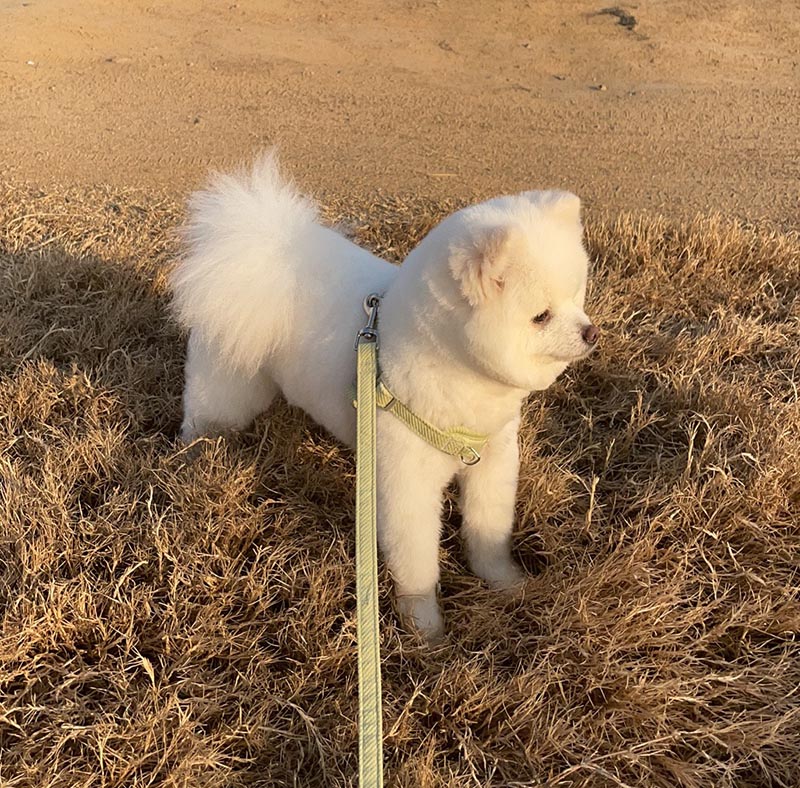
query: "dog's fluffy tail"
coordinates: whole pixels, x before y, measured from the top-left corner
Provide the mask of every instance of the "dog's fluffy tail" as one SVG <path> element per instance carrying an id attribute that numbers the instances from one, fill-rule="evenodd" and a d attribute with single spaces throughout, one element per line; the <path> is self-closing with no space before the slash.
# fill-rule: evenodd
<path id="1" fill-rule="evenodd" d="M 305 248 L 318 227 L 316 206 L 281 175 L 275 151 L 269 151 L 258 158 L 250 170 L 215 175 L 207 188 L 192 195 L 189 201 L 189 215 L 183 231 L 184 253 L 171 275 L 175 313 L 183 326 L 199 333 L 205 342 L 216 349 L 221 357 L 237 369 L 250 373 L 257 371 L 273 348 L 285 339 L 292 323 L 291 306 Z"/>

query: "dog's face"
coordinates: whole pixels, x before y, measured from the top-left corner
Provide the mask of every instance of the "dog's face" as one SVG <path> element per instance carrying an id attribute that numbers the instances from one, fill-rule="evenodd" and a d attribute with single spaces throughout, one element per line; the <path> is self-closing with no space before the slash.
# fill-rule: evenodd
<path id="1" fill-rule="evenodd" d="M 596 344 L 599 333 L 583 310 L 587 283 L 588 259 L 583 246 L 579 199 L 573 195 L 562 192 L 529 192 L 518 196 L 499 199 L 483 205 L 472 217 L 465 215 L 466 233 L 450 246 L 449 268 L 469 309 L 464 326 L 465 349 L 473 362 L 498 379 L 526 390 L 547 388 L 569 363 L 588 354 Z"/>

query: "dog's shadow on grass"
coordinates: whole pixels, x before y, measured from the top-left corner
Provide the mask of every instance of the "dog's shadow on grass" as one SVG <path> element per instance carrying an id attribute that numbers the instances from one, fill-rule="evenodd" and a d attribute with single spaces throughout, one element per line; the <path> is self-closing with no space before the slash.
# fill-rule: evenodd
<path id="1" fill-rule="evenodd" d="M 89 255 L 73 256 L 55 244 L 10 255 L 4 267 L 4 284 L 0 370 L 8 381 L 27 367 L 37 366 L 66 374 L 83 373 L 93 386 L 114 394 L 129 423 L 131 434 L 174 433 L 178 426 L 182 342 L 177 328 L 167 315 L 167 300 L 158 270 L 148 270 L 133 260 L 108 260 Z"/>
<path id="2" fill-rule="evenodd" d="M 299 411 L 279 400 L 244 433 L 200 442 L 191 453 L 178 441 L 186 339 L 170 316 L 165 267 L 147 260 L 101 258 L 90 254 L 74 255 L 55 242 L 11 252 L 0 249 L 0 273 L 5 281 L 0 300 L 0 402 L 5 418 L 0 426 L 0 444 L 21 475 L 18 484 L 56 485 L 49 516 L 63 516 L 74 524 L 104 519 L 118 524 L 120 537 L 130 530 L 129 523 L 138 519 L 145 530 L 161 521 L 172 524 L 184 543 L 193 539 L 240 562 L 238 571 L 245 573 L 254 553 L 281 538 L 298 546 L 301 564 L 331 560 L 331 550 L 345 544 L 336 560 L 346 562 L 353 541 L 352 524 L 354 468 L 351 452 L 335 443 Z M 297 602 L 310 592 L 309 572 L 304 572 L 290 595 Z M 29 516 L 23 494 L 12 503 L 21 522 Z"/>

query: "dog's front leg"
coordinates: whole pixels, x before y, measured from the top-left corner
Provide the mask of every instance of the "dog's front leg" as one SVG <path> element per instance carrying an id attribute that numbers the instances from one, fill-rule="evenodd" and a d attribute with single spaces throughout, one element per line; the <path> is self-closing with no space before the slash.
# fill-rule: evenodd
<path id="1" fill-rule="evenodd" d="M 378 503 L 378 533 L 380 546 L 394 582 L 398 612 L 431 643 L 440 638 L 445 629 L 436 594 L 439 578 L 438 558 L 443 490 L 457 470 L 457 460 L 427 445 L 391 415 L 379 412 L 377 481 Z"/>
<path id="2" fill-rule="evenodd" d="M 494 587 L 507 589 L 518 585 L 524 578 L 524 574 L 511 557 L 511 541 L 519 467 L 518 431 L 519 423 L 518 417 L 491 438 L 484 451 L 480 463 L 464 468 L 460 474 L 461 504 L 463 521 L 462 532 L 465 541 L 468 560 L 472 571 Z"/>

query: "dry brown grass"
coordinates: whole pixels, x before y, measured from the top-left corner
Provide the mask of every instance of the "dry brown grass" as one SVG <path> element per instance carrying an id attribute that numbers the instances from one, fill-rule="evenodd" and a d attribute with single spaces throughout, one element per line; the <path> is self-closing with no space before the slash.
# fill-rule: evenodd
<path id="1" fill-rule="evenodd" d="M 800 359 L 800 238 L 708 219 L 685 225 L 627 218 L 589 223 L 588 238 L 596 268 L 592 312 L 605 329 L 601 350 L 527 405 L 515 553 L 532 574 L 521 602 L 490 592 L 464 570 L 451 498 L 445 504 L 443 600 L 451 637 L 431 653 L 398 628 L 390 608 L 388 578 L 382 584 L 387 785 L 406 786 L 800 786 L 800 578 L 800 419 L 797 384 Z M 248 433 L 211 444 L 191 463 L 176 443 L 183 344 L 166 315 L 165 273 L 179 211 L 172 203 L 137 194 L 96 192 L 54 195 L 8 189 L 0 201 L 0 562 L 0 784 L 9 788 L 84 786 L 353 786 L 356 769 L 356 672 L 353 579 L 353 458 L 300 414 L 280 403 Z M 350 219 L 361 241 L 396 259 L 448 206 L 386 200 L 377 205 L 331 204 L 331 216 Z"/>

